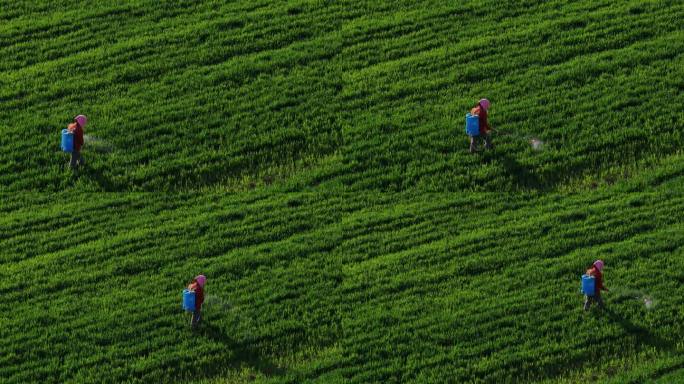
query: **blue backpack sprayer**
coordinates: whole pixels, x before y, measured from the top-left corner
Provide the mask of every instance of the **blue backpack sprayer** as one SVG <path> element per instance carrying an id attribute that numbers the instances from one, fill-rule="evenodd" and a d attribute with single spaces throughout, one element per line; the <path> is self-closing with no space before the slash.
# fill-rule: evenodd
<path id="1" fill-rule="evenodd" d="M 190 312 L 194 312 L 195 310 L 195 292 L 188 289 L 184 289 L 183 292 L 182 296 L 183 298 L 182 302 L 182 306 L 184 310 Z"/>
<path id="2" fill-rule="evenodd" d="M 593 276 L 587 275 L 586 274 L 581 277 L 581 291 L 583 294 L 591 297 L 595 295 L 595 279 Z"/>
<path id="3" fill-rule="evenodd" d="M 466 113 L 466 123 L 465 130 L 467 135 L 473 137 L 479 136 L 479 131 L 480 133 L 479 126 L 479 116 L 468 113 L 467 115 Z"/>
<path id="4" fill-rule="evenodd" d="M 74 134 L 68 130 L 67 129 L 63 129 L 61 133 L 61 147 L 62 151 L 69 153 L 72 153 L 73 151 L 74 138 Z"/>

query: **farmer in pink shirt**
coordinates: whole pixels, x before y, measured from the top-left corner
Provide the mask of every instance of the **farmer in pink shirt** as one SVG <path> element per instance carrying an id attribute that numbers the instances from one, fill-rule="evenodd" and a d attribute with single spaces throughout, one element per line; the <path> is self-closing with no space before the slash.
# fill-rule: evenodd
<path id="1" fill-rule="evenodd" d="M 609 291 L 603 284 L 602 271 L 604 264 L 603 260 L 596 260 L 590 268 L 586 272 L 586 274 L 595 278 L 595 291 L 594 296 L 585 295 L 585 299 L 584 308 L 585 311 L 589 310 L 592 302 L 595 302 L 599 308 L 603 308 L 604 304 L 601 295 L 601 291 Z"/>
<path id="2" fill-rule="evenodd" d="M 80 153 L 82 147 L 84 143 L 84 128 L 87 123 L 87 117 L 83 115 L 79 115 L 74 118 L 73 123 L 68 125 L 68 131 L 74 135 L 73 149 L 71 153 L 70 165 L 72 169 L 76 170 L 80 166 L 84 165 L 84 161 Z"/>
<path id="3" fill-rule="evenodd" d="M 488 99 L 481 99 L 471 110 L 471 115 L 478 116 L 479 124 L 479 136 L 483 138 L 485 144 L 485 148 L 488 149 L 492 148 L 491 137 L 490 133 L 491 129 L 488 120 L 488 110 L 491 104 Z M 476 152 L 477 140 L 477 136 L 470 136 L 470 152 L 472 153 Z"/>
<path id="4" fill-rule="evenodd" d="M 203 275 L 197 275 L 191 282 L 188 286 L 188 290 L 195 292 L 195 309 L 192 314 L 191 323 L 191 327 L 194 328 L 200 323 L 201 319 L 201 309 L 204 299 L 204 286 L 207 278 Z"/>

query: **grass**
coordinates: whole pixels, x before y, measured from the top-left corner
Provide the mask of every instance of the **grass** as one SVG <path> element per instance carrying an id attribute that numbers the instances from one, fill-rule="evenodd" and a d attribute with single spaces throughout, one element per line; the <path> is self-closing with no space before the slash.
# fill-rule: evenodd
<path id="1" fill-rule="evenodd" d="M 684 199 L 678 193 L 655 193 L 533 196 L 527 195 L 359 194 L 339 196 L 322 194 L 154 195 L 147 194 L 79 195 L 75 200 L 63 195 L 3 196 L 0 287 L 3 319 L 0 373 L 9 382 L 155 381 L 260 382 L 344 381 L 356 382 L 453 381 L 574 381 L 582 378 L 659 377 L 682 368 L 682 267 Z M 579 276 L 596 257 L 606 260 L 607 312 L 582 313 Z M 208 275 L 205 327 L 193 334 L 179 305 L 182 285 L 200 271 Z M 652 299 L 652 308 L 643 306 L 644 295 Z"/>
<path id="2" fill-rule="evenodd" d="M 683 369 L 684 195 L 683 116 L 684 5 L 677 0 L 645 1 L 402 1 L 148 1 L 105 2 L 66 0 L 3 2 L 0 18 L 0 311 L 0 383 L 150 382 L 229 383 L 372 382 L 680 382 Z M 495 150 L 468 155 L 463 116 L 481 96 L 491 99 Z M 578 277 L 595 258 L 606 260 L 607 310 L 583 313 Z M 89 115 L 83 170 L 71 172 L 59 147 L 59 132 L 77 112 Z M 203 327 L 194 333 L 180 307 L 180 292 L 190 279 L 201 272 L 209 277 Z M 529 141 L 543 142 L 536 151 Z"/>
<path id="3" fill-rule="evenodd" d="M 339 271 L 334 261 L 321 257 L 339 236 L 335 231 L 325 230 L 336 217 L 331 201 L 303 196 L 301 200 L 248 196 L 231 198 L 215 196 L 202 200 L 188 196 L 156 197 L 149 195 L 120 195 L 105 197 L 87 195 L 63 205 L 66 197 L 50 198 L 5 199 L 13 206 L 4 207 L 2 269 L 3 313 L 10 315 L 4 320 L 2 377 L 15 381 L 62 382 L 148 380 L 157 381 L 186 379 L 245 364 L 271 365 L 259 356 L 293 354 L 306 346 L 329 343 L 336 333 L 332 298 L 322 295 L 331 288 Z M 209 274 L 214 290 L 207 290 L 206 327 L 199 336 L 189 331 L 186 319 L 177 305 L 179 290 L 193 275 L 203 271 Z M 306 204 L 306 209 L 296 208 L 297 204 Z"/>
<path id="4" fill-rule="evenodd" d="M 338 78 L 327 62 L 336 50 L 334 15 L 320 4 L 303 2 L 271 6 L 266 3 L 175 2 L 173 6 L 146 1 L 133 1 L 122 4 L 95 3 L 80 12 L 75 3 L 32 10 L 28 2 L 19 3 L 30 9 L 7 14 L 3 26 L 4 36 L 2 70 L 8 74 L 0 99 L 7 101 L 0 112 L 6 124 L 2 164 L 7 164 L 2 183 L 14 189 L 59 189 L 76 184 L 78 189 L 127 191 L 132 190 L 185 189 L 217 184 L 222 185 L 259 171 L 280 167 L 286 170 L 332 152 L 340 141 L 339 128 L 324 102 L 334 96 Z M 91 116 L 89 133 L 110 143 L 114 150 L 104 155 L 90 153 L 90 172 L 74 181 L 63 167 L 63 156 L 54 144 L 59 131 L 76 110 Z"/>
<path id="5" fill-rule="evenodd" d="M 425 191 L 575 191 L 611 183 L 611 175 L 640 173 L 645 163 L 656 168 L 661 162 L 682 161 L 682 24 L 684 8 L 678 1 L 559 1 L 537 2 L 466 1 L 458 4 L 406 1 L 388 3 L 356 1 L 220 2 L 154 2 L 138 0 L 117 4 L 68 1 L 38 5 L 24 1 L 14 2 L 3 14 L 0 69 L 4 73 L 1 90 L 0 182 L 4 190 L 169 191 L 244 191 L 256 188 L 290 192 L 314 188 L 395 191 L 418 189 Z M 58 133 L 77 112 L 91 116 L 88 132 L 111 150 L 84 149 L 89 169 L 74 177 L 64 166 L 66 156 L 58 151 Z M 483 95 L 492 100 L 491 122 L 500 130 L 495 151 L 477 156 L 468 155 L 462 116 Z M 544 141 L 543 151 L 533 151 L 528 141 L 534 138 Z"/>

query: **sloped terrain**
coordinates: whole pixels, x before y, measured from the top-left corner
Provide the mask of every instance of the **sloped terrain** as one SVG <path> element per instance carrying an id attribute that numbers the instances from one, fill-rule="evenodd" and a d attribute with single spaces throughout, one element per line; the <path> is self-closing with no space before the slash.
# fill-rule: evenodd
<path id="1" fill-rule="evenodd" d="M 17 1 L 6 7 L 0 28 L 0 69 L 5 75 L 0 81 L 0 184 L 5 190 L 176 191 L 193 190 L 242 191 L 258 188 L 293 191 L 311 188 L 396 191 L 415 189 L 434 192 L 472 190 L 479 191 L 580 190 L 635 176 L 645 165 L 657 166 L 665 159 L 681 159 L 684 73 L 684 5 L 678 1 L 544 1 L 387 2 L 365 1 L 213 2 L 156 2 L 137 0 L 122 4 L 67 1 L 44 3 Z M 463 116 L 481 96 L 492 99 L 491 121 L 497 129 L 495 151 L 473 156 L 467 153 Z M 58 150 L 59 132 L 77 112 L 91 117 L 87 133 L 106 146 L 85 145 L 86 168 L 76 177 L 65 167 L 65 155 Z"/>
<path id="2" fill-rule="evenodd" d="M 3 3 L 0 15 L 0 284 L 0 383 L 154 382 L 229 383 L 374 382 L 678 382 L 684 368 L 684 164 L 682 126 L 684 106 L 684 4 L 680 1 L 427 1 L 151 1 L 103 2 L 66 0 L 43 2 L 23 0 Z M 495 150 L 468 154 L 463 116 L 481 96 L 491 99 Z M 606 261 L 607 310 L 583 313 L 578 277 L 597 257 Z M 59 132 L 77 112 L 87 114 L 85 166 L 76 173 L 66 168 L 67 155 L 59 151 Z M 203 326 L 193 333 L 180 306 L 181 289 L 199 272 L 209 276 Z"/>
<path id="3" fill-rule="evenodd" d="M 206 196 L 100 195 L 66 196 L 3 196 L 0 287 L 4 299 L 0 375 L 10 382 L 43 382 L 199 380 L 214 382 L 300 382 L 308 380 L 366 382 L 441 381 L 579 381 L 589 378 L 657 378 L 682 368 L 684 255 L 683 196 L 660 192 L 643 194 L 537 195 L 302 194 Z M 606 260 L 607 310 L 583 313 L 578 277 L 595 258 Z M 198 272 L 209 276 L 204 328 L 193 334 L 180 307 L 180 290 Z"/>

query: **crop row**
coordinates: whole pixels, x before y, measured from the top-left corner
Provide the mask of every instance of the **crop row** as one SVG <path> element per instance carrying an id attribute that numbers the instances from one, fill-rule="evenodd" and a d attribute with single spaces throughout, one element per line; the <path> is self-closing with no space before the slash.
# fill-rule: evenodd
<path id="1" fill-rule="evenodd" d="M 344 183 L 359 188 L 448 190 L 479 189 L 493 190 L 548 189 L 588 175 L 594 176 L 615 166 L 631 164 L 677 152 L 681 97 L 681 56 L 681 34 L 672 16 L 682 12 L 681 6 L 671 3 L 647 6 L 637 2 L 612 3 L 602 2 L 573 6 L 550 3 L 536 4 L 526 13 L 513 13 L 506 1 L 473 9 L 472 5 L 423 7 L 422 3 L 373 12 L 343 25 L 345 68 L 342 101 L 352 107 L 344 121 L 345 162 L 354 166 L 354 173 L 347 176 Z M 483 95 L 495 102 L 490 118 L 503 134 L 494 137 L 501 151 L 483 159 L 467 155 L 462 116 Z M 527 141 L 533 138 L 543 140 L 545 149 L 534 152 Z"/>
<path id="2" fill-rule="evenodd" d="M 36 14 L 36 20 L 13 19 L 3 27 L 2 64 L 7 71 L 0 97 L 4 101 L 0 113 L 8 123 L 2 138 L 2 184 L 14 188 L 60 189 L 73 183 L 64 171 L 62 154 L 58 153 L 58 134 L 74 113 L 84 113 L 92 117 L 87 133 L 109 144 L 107 153 L 89 152 L 91 169 L 79 184 L 80 188 L 116 190 L 180 188 L 215 184 L 280 165 L 291 167 L 298 160 L 310 161 L 333 151 L 340 140 L 335 120 L 324 103 L 333 96 L 336 80 L 326 61 L 335 51 L 334 20 L 324 7 L 303 3 L 244 10 L 244 4 L 222 5 L 207 2 L 188 7 L 179 14 L 168 14 L 165 6 L 142 2 L 126 6 L 102 5 L 84 13 Z M 78 16 L 73 28 L 64 30 L 65 19 Z"/>
<path id="3" fill-rule="evenodd" d="M 0 374 L 11 382 L 45 382 L 203 379 L 216 380 L 243 372 L 260 379 L 291 383 L 311 379 L 389 382 L 449 377 L 456 381 L 554 380 L 610 374 L 596 370 L 597 366 L 617 367 L 635 377 L 656 377 L 677 369 L 682 346 L 681 307 L 683 228 L 679 219 L 684 209 L 682 196 L 660 192 L 647 194 L 550 195 L 544 197 L 488 194 L 438 195 L 311 194 L 170 196 L 132 195 L 3 196 L 0 249 L 3 326 Z M 178 292 L 189 278 L 202 271 L 210 277 L 204 329 L 191 334 L 178 303 Z M 583 314 L 577 277 L 595 257 L 606 260 L 607 312 Z M 643 307 L 644 296 L 656 303 L 652 308 Z M 632 359 L 654 362 L 651 368 Z"/>
<path id="4" fill-rule="evenodd" d="M 95 6 L 84 12 L 66 3 L 61 7 L 36 6 L 23 1 L 7 13 L 0 31 L 0 67 L 7 74 L 0 81 L 0 117 L 3 133 L 0 137 L 0 186 L 10 190 L 60 190 L 66 188 L 119 191 L 148 190 L 244 190 L 258 187 L 294 190 L 323 185 L 327 188 L 442 191 L 449 190 L 547 190 L 579 188 L 587 177 L 597 184 L 610 184 L 603 175 L 625 169 L 636 174 L 645 163 L 656 168 L 663 159 L 677 156 L 681 147 L 682 63 L 682 5 L 672 1 L 644 4 L 640 2 L 530 2 L 525 8 L 511 2 L 468 2 L 450 5 L 410 1 L 393 4 L 357 1 L 338 2 L 230 3 L 202 2 L 161 5 L 143 1 Z M 496 151 L 478 157 L 467 154 L 462 119 L 475 100 L 486 95 L 495 103 L 490 118 L 499 131 Z M 74 178 L 65 167 L 65 155 L 58 150 L 58 133 L 77 112 L 92 117 L 87 133 L 104 143 L 104 150 L 86 144 L 87 171 Z M 542 140 L 542 151 L 529 147 L 530 139 Z"/>

